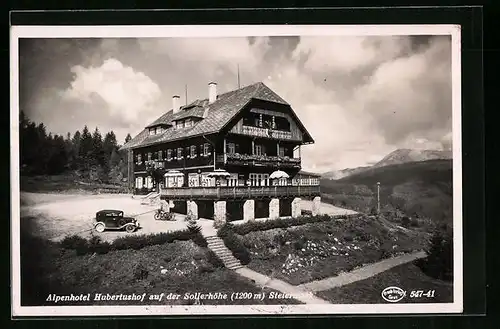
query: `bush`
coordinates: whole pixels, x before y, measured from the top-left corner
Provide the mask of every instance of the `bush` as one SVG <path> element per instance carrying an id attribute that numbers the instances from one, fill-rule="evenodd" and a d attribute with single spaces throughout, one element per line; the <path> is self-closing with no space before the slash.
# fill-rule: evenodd
<path id="1" fill-rule="evenodd" d="M 442 229 L 442 228 L 435 231 L 431 238 L 429 246 L 426 251 L 428 256 L 424 259 L 419 260 L 417 264 L 424 273 L 434 278 L 449 281 L 453 281 L 453 236 L 450 228 Z"/>
<path id="2" fill-rule="evenodd" d="M 90 253 L 96 253 L 103 254 L 113 250 L 122 250 L 131 249 L 138 250 L 150 246 L 171 243 L 178 240 L 181 241 L 193 240 L 193 242 L 202 247 L 206 247 L 207 244 L 200 232 L 192 229 L 186 229 L 184 230 L 171 232 L 146 235 L 126 236 L 118 238 L 111 243 L 102 241 L 97 235 L 88 240 L 78 236 L 71 236 L 63 239 L 60 244 L 63 248 L 76 250 L 77 255 L 82 255 Z"/>
<path id="3" fill-rule="evenodd" d="M 295 218 L 279 218 L 274 220 L 260 221 L 250 221 L 237 226 L 231 226 L 231 230 L 236 233 L 240 235 L 245 235 L 251 232 L 256 231 L 262 231 L 274 229 L 279 228 L 288 228 L 294 226 L 302 225 L 310 223 L 315 223 L 329 221 L 335 219 L 345 218 L 350 217 L 345 215 L 336 216 L 322 215 L 317 216 L 303 216 Z"/>
<path id="4" fill-rule="evenodd" d="M 207 259 L 210 264 L 214 267 L 217 268 L 224 268 L 225 266 L 222 260 L 219 258 L 217 256 L 212 250 L 208 250 L 207 255 Z"/>
<path id="5" fill-rule="evenodd" d="M 410 225 L 410 220 L 407 216 L 403 216 L 405 217 L 402 217 L 401 221 L 401 225 L 406 228 L 408 228 Z"/>
<path id="6" fill-rule="evenodd" d="M 233 231 L 234 226 L 230 224 L 225 224 L 218 230 L 217 235 L 223 240 L 225 245 L 233 254 L 233 256 L 237 258 L 243 265 L 250 263 L 251 259 L 249 252 L 243 243 Z"/>
<path id="7" fill-rule="evenodd" d="M 193 233 L 192 240 L 195 244 L 202 248 L 204 248 L 208 247 L 208 244 L 206 240 L 200 232 L 195 232 L 197 233 Z"/>
<path id="8" fill-rule="evenodd" d="M 76 250 L 79 255 L 79 251 L 85 253 L 87 252 L 88 246 L 88 240 L 77 235 L 72 235 L 66 237 L 59 242 L 60 246 L 65 249 L 69 249 Z"/>
<path id="9" fill-rule="evenodd" d="M 139 264 L 135 266 L 133 274 L 135 280 L 143 280 L 147 278 L 149 274 L 149 272 L 143 264 L 139 263 Z"/>

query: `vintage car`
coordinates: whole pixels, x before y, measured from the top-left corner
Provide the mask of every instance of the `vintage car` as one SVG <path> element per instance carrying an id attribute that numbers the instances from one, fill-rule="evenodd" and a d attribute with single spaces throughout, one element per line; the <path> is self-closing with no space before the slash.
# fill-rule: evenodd
<path id="1" fill-rule="evenodd" d="M 102 233 L 107 229 L 112 230 L 118 230 L 125 229 L 129 233 L 135 232 L 134 231 L 141 226 L 136 219 L 132 217 L 124 217 L 123 211 L 119 210 L 101 210 L 96 213 L 94 228 L 97 232 Z"/>

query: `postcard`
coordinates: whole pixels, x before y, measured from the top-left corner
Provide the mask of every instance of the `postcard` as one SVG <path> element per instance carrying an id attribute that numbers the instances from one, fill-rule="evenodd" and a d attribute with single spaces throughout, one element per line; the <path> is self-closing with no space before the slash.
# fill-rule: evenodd
<path id="1" fill-rule="evenodd" d="M 338 25 L 166 26 L 11 26 L 12 312 L 13 317 L 184 315 L 297 315 L 458 313 L 463 312 L 462 238 L 460 26 L 448 25 Z"/>

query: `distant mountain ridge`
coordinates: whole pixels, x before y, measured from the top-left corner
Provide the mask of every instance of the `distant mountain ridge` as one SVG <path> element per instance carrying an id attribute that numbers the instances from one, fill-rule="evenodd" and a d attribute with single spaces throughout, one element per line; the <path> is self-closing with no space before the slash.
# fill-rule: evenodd
<path id="1" fill-rule="evenodd" d="M 331 171 L 326 172 L 322 174 L 322 178 L 325 178 L 335 180 L 341 179 L 349 176 L 363 172 L 369 169 L 412 162 L 418 162 L 432 160 L 443 160 L 452 159 L 452 151 L 436 150 L 427 150 L 405 149 L 398 149 L 385 156 L 383 159 L 371 166 L 367 166 Z"/>

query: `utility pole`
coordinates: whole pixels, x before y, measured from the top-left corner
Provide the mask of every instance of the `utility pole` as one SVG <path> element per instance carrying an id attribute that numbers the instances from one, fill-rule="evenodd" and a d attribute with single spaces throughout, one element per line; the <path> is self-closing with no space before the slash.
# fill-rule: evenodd
<path id="1" fill-rule="evenodd" d="M 185 88 L 185 105 L 189 104 L 188 103 L 188 87 L 186 83 Z"/>
<path id="2" fill-rule="evenodd" d="M 238 85 L 238 89 L 240 89 L 240 78 L 239 63 L 237 66 L 237 77 Z"/>
<path id="3" fill-rule="evenodd" d="M 377 214 L 380 215 L 380 182 L 377 182 Z"/>

